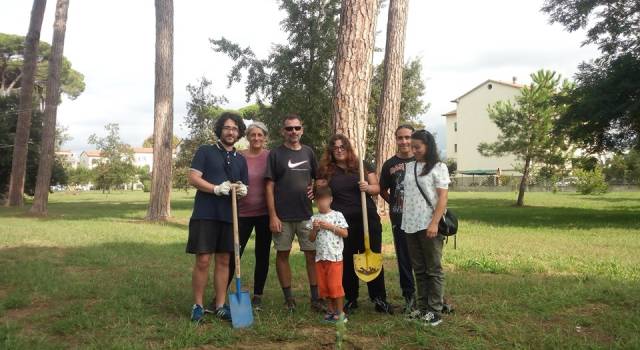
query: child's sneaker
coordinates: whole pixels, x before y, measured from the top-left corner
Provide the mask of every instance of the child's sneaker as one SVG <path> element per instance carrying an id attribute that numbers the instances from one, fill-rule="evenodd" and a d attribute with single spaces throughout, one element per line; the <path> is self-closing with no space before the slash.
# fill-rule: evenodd
<path id="1" fill-rule="evenodd" d="M 439 314 L 431 312 L 428 312 L 423 315 L 421 319 L 424 323 L 429 325 L 432 326 L 436 326 L 442 323 L 442 319 Z"/>
<path id="2" fill-rule="evenodd" d="M 290 312 L 294 312 L 296 308 L 296 303 L 294 298 L 292 297 L 288 298 L 286 298 L 285 302 L 285 306 L 288 311 Z"/>
<path id="3" fill-rule="evenodd" d="M 203 320 L 204 314 L 204 309 L 201 305 L 197 304 L 194 304 L 192 308 L 191 319 L 192 322 L 197 323 L 201 322 Z"/>
<path id="4" fill-rule="evenodd" d="M 329 312 L 323 317 L 323 321 L 328 323 L 332 323 L 335 322 L 335 317 L 336 315 L 331 312 Z"/>

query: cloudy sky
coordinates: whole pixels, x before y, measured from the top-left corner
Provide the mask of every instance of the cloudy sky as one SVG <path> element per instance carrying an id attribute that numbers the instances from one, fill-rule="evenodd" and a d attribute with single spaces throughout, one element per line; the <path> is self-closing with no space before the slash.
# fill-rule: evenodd
<path id="1" fill-rule="evenodd" d="M 425 101 L 431 104 L 430 110 L 422 117 L 428 128 L 443 136 L 444 113 L 456 107 L 451 101 L 488 78 L 509 81 L 515 76 L 521 84 L 529 82 L 529 74 L 541 68 L 555 70 L 570 79 L 579 63 L 597 57 L 599 52 L 593 47 L 581 47 L 584 32 L 568 33 L 560 26 L 548 24 L 547 16 L 539 11 L 543 1 L 488 0 L 484 1 L 464 0 L 438 1 L 412 0 L 409 5 L 405 58 L 419 57 L 423 63 L 423 75 L 426 85 Z M 64 54 L 72 63 L 74 68 L 85 75 L 86 91 L 75 101 L 64 100 L 58 111 L 58 123 L 67 127 L 73 139 L 63 147 L 78 152 L 92 147 L 86 143 L 91 133 L 101 134 L 106 123 L 119 123 L 123 140 L 137 147 L 153 132 L 154 47 L 155 29 L 153 1 L 112 0 L 108 1 L 73 0 L 70 5 Z M 231 60 L 212 51 L 208 39 L 223 36 L 244 46 L 249 46 L 262 58 L 268 53 L 272 44 L 285 42 L 286 37 L 278 25 L 283 16 L 276 0 L 245 0 L 223 1 L 175 0 L 175 83 L 175 133 L 181 137 L 188 132 L 182 125 L 187 95 L 185 87 L 203 76 L 213 80 L 213 94 L 226 96 L 229 100 L 228 108 L 239 108 L 246 105 L 243 83 L 227 88 L 226 76 L 232 64 Z M 3 0 L 0 6 L 0 32 L 26 35 L 32 0 Z M 51 42 L 55 0 L 49 0 L 40 40 Z M 387 13 L 386 8 L 381 11 L 378 26 L 377 47 L 383 47 Z M 378 63 L 384 56 L 379 52 L 373 59 Z"/>

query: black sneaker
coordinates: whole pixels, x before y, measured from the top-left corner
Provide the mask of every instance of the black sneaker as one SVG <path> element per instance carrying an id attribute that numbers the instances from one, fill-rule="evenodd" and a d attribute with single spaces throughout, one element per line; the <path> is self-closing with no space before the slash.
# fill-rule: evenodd
<path id="1" fill-rule="evenodd" d="M 431 312 L 427 312 L 422 316 L 421 320 L 425 325 L 436 326 L 442 323 L 442 319 L 439 314 Z"/>
<path id="2" fill-rule="evenodd" d="M 408 315 L 413 312 L 416 308 L 416 299 L 414 295 L 409 296 L 405 297 L 405 305 L 403 310 L 403 314 Z"/>
<path id="3" fill-rule="evenodd" d="M 254 295 L 251 302 L 254 310 L 257 311 L 262 311 L 262 307 L 261 296 L 257 295 Z"/>
<path id="4" fill-rule="evenodd" d="M 223 305 L 215 310 L 214 315 L 218 318 L 225 321 L 231 321 L 231 313 L 230 309 L 227 305 Z"/>
<path id="5" fill-rule="evenodd" d="M 323 313 L 327 311 L 327 308 L 324 299 L 311 299 L 310 301 L 311 309 L 314 311 Z"/>
<path id="6" fill-rule="evenodd" d="M 445 314 L 450 314 L 454 313 L 455 310 L 452 304 L 443 303 L 442 313 Z"/>
<path id="7" fill-rule="evenodd" d="M 343 311 L 348 315 L 349 315 L 353 314 L 358 307 L 358 303 L 357 300 L 348 301 L 344 304 Z"/>
<path id="8" fill-rule="evenodd" d="M 380 298 L 373 299 L 373 303 L 375 304 L 375 311 L 379 312 L 380 313 L 385 313 L 391 315 L 395 314 L 394 313 L 393 306 L 387 302 L 387 301 Z"/>
<path id="9" fill-rule="evenodd" d="M 285 299 L 285 305 L 286 309 L 290 312 L 294 312 L 296 308 L 296 303 L 294 298 L 292 297 Z"/>

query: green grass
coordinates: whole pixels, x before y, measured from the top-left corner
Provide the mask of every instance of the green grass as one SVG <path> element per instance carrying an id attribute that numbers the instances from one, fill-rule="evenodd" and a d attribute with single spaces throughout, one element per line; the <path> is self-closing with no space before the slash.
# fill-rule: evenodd
<path id="1" fill-rule="evenodd" d="M 17 349 L 102 348 L 207 348 L 313 349 L 334 347 L 335 330 L 319 321 L 320 316 L 309 312 L 303 255 L 297 252 L 292 258 L 299 309 L 295 315 L 286 314 L 282 306 L 282 296 L 272 264 L 265 294 L 265 310 L 257 314 L 253 328 L 235 331 L 226 323 L 212 321 L 197 328 L 188 321 L 191 303 L 190 274 L 193 257 L 184 253 L 193 193 L 174 192 L 172 206 L 175 219 L 165 225 L 144 223 L 148 194 L 124 192 L 106 195 L 98 193 L 52 194 L 47 218 L 28 217 L 26 209 L 0 208 L 0 348 Z M 451 193 L 450 206 L 462 220 L 456 251 L 451 240 L 445 249 L 446 293 L 458 310 L 435 329 L 404 322 L 403 317 L 377 315 L 367 301 L 365 285 L 361 285 L 361 309 L 348 322 L 347 348 L 381 349 L 446 348 L 478 349 L 527 348 L 640 348 L 640 193 L 629 192 L 590 197 L 573 194 L 527 193 L 525 208 L 513 208 L 514 193 Z M 389 225 L 385 224 L 384 246 L 387 290 L 393 303 L 402 305 Z M 242 263 L 249 284 L 253 267 L 252 240 Z"/>

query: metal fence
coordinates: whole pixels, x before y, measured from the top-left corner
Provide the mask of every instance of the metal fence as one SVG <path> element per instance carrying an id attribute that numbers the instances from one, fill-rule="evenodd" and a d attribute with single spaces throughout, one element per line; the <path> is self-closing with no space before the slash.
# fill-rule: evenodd
<path id="1" fill-rule="evenodd" d="M 521 175 L 504 175 L 500 176 L 490 175 L 459 175 L 451 178 L 452 181 L 449 187 L 451 191 L 456 191 L 467 192 L 471 191 L 484 192 L 503 192 L 518 191 L 521 179 Z M 575 178 L 569 177 L 563 178 L 556 181 L 533 181 L 527 185 L 527 191 L 532 192 L 576 192 Z M 609 182 L 609 191 L 617 192 L 634 191 L 640 190 L 640 185 L 632 183 L 613 182 Z"/>

